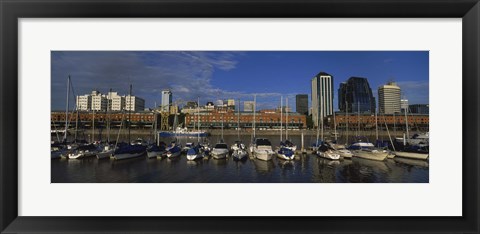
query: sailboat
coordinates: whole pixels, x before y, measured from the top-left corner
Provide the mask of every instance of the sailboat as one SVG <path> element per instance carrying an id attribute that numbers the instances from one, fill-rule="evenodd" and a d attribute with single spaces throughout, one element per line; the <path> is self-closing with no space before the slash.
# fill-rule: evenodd
<path id="1" fill-rule="evenodd" d="M 334 135 L 335 140 L 334 142 L 330 141 L 329 142 L 325 142 L 326 146 L 334 150 L 334 152 L 340 155 L 340 157 L 345 158 L 352 158 L 353 155 L 352 152 L 347 149 L 346 149 L 345 145 L 339 144 L 337 143 L 338 137 L 337 131 L 336 128 L 336 120 L 335 111 L 333 112 L 334 130 L 335 134 Z"/>
<path id="2" fill-rule="evenodd" d="M 110 137 L 111 119 L 109 111 L 111 107 L 111 97 L 112 89 L 110 89 L 109 92 L 109 96 L 107 100 L 108 100 L 106 113 L 108 117 L 107 122 L 107 142 L 103 145 L 103 149 L 97 153 L 97 158 L 100 159 L 110 158 L 113 154 L 115 150 L 115 149 L 110 143 Z"/>
<path id="3" fill-rule="evenodd" d="M 223 140 L 223 114 L 222 117 L 222 133 L 220 141 L 215 145 L 210 153 L 214 159 L 225 159 L 229 153 L 228 146 Z"/>
<path id="4" fill-rule="evenodd" d="M 192 161 L 192 160 L 201 159 L 205 156 L 204 153 L 204 151 L 202 151 L 202 147 L 200 144 L 200 120 L 199 97 L 197 100 L 197 126 L 198 130 L 197 137 L 197 145 L 195 145 L 187 151 L 187 160 Z"/>
<path id="5" fill-rule="evenodd" d="M 396 157 L 401 157 L 413 159 L 427 160 L 429 157 L 428 140 L 429 138 L 428 133 L 420 135 L 415 135 L 415 138 L 411 139 L 406 139 L 409 134 L 408 129 L 408 115 L 407 117 L 408 107 L 405 111 L 405 115 L 406 135 L 404 134 L 403 140 L 403 144 L 396 144 L 394 153 Z"/>
<path id="6" fill-rule="evenodd" d="M 155 120 L 152 126 L 153 130 L 153 136 L 154 138 L 153 143 L 149 144 L 146 149 L 147 153 L 147 158 L 156 158 L 166 152 L 166 145 L 164 142 L 160 142 L 159 139 L 157 132 L 157 112 L 158 111 L 154 110 L 154 118 Z M 157 106 L 155 101 L 155 108 Z"/>
<path id="7" fill-rule="evenodd" d="M 242 161 L 246 160 L 248 155 L 245 145 L 241 142 L 240 137 L 240 108 L 239 109 L 238 107 L 237 120 L 237 136 L 238 140 L 232 145 L 231 149 L 233 150 L 232 155 L 233 159 L 236 161 Z M 240 100 L 239 102 L 239 107 L 240 107 Z"/>
<path id="8" fill-rule="evenodd" d="M 55 124 L 55 122 L 53 122 L 58 142 L 52 142 L 51 147 L 51 159 L 57 159 L 63 157 L 68 157 L 68 154 L 69 146 L 67 142 L 67 138 L 69 122 L 68 123 L 69 102 L 69 93 L 71 86 L 71 79 L 69 75 L 67 81 L 66 100 L 65 121 L 65 129 L 63 130 L 57 130 Z M 64 135 L 62 140 L 60 143 L 60 138 L 58 135 L 59 132 L 63 132 Z"/>
<path id="9" fill-rule="evenodd" d="M 357 142 L 356 142 L 351 145 L 350 145 L 348 149 L 353 153 L 353 156 L 366 159 L 378 161 L 382 161 L 385 160 L 389 153 L 385 150 L 379 149 L 375 147 L 373 143 L 368 142 L 368 139 L 364 138 L 361 138 L 357 132 Z M 357 130 L 359 133 L 360 129 L 360 103 L 358 103 L 358 128 Z"/>
<path id="10" fill-rule="evenodd" d="M 213 158 L 218 159 L 225 159 L 229 152 L 227 143 L 220 142 L 215 145 L 210 153 L 211 154 Z"/>
<path id="11" fill-rule="evenodd" d="M 198 144 L 194 146 L 187 151 L 187 160 L 191 161 L 194 160 L 203 158 L 203 155 L 201 151 L 200 153 L 200 145 Z"/>
<path id="12" fill-rule="evenodd" d="M 129 107 L 128 130 L 128 142 L 130 143 L 120 147 L 114 151 L 114 156 L 113 154 L 114 159 L 119 160 L 132 158 L 139 157 L 145 154 L 146 150 L 146 146 L 142 144 L 132 144 L 130 138 L 130 134 L 131 110 L 134 105 L 133 105 L 131 101 L 132 91 L 132 85 L 130 85 L 129 94 L 130 101 L 129 102 L 130 106 Z"/>
<path id="13" fill-rule="evenodd" d="M 256 95 L 254 95 L 253 119 L 253 141 L 251 145 L 250 146 L 250 151 L 253 156 L 254 157 L 261 160 L 267 161 L 272 160 L 273 154 L 276 154 L 275 153 L 272 148 L 271 143 L 268 139 L 264 138 L 256 138 L 256 125 L 255 127 L 256 121 Z"/>
<path id="14" fill-rule="evenodd" d="M 288 138 L 288 112 L 286 111 L 287 112 L 286 123 L 286 140 L 284 143 L 282 138 L 283 124 L 283 97 L 281 97 L 281 103 L 280 107 L 281 115 L 280 123 L 281 121 L 280 134 L 280 146 L 277 151 L 277 157 L 281 159 L 288 160 L 293 160 L 295 157 L 294 150 L 296 150 L 296 146 L 294 144 L 287 140 Z M 288 107 L 288 98 L 287 100 L 287 109 Z"/>
<path id="15" fill-rule="evenodd" d="M 339 160 L 340 158 L 340 154 L 339 154 L 332 148 L 327 145 L 324 140 L 324 133 L 323 124 L 324 126 L 323 119 L 323 94 L 322 96 L 322 100 L 320 100 L 320 112 L 318 116 L 318 120 L 320 121 L 319 126 L 321 130 L 321 143 L 318 148 L 316 152 L 318 156 L 324 158 L 332 160 Z M 317 141 L 318 143 L 318 139 L 317 137 Z M 317 130 L 318 132 L 318 127 Z"/>
<path id="16" fill-rule="evenodd" d="M 285 138 L 285 142 L 282 142 L 281 145 L 282 147 L 287 148 L 293 151 L 294 152 L 296 151 L 297 147 L 295 144 L 288 139 L 288 128 L 289 130 L 288 121 L 288 98 L 286 98 L 286 106 L 285 110 L 286 116 L 286 123 Z M 282 107 L 281 109 L 283 109 Z"/>
<path id="17" fill-rule="evenodd" d="M 162 155 L 162 154 L 166 152 L 166 144 L 163 142 L 159 142 L 159 144 L 153 144 L 149 145 L 146 149 L 147 153 L 147 157 L 150 158 L 155 158 Z"/>

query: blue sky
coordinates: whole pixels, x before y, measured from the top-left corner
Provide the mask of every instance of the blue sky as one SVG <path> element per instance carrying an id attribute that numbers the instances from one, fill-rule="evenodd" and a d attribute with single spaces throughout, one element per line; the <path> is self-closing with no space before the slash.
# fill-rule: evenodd
<path id="1" fill-rule="evenodd" d="M 352 76 L 367 77 L 375 97 L 377 94 L 377 88 L 391 79 L 402 88 L 402 95 L 412 104 L 427 104 L 429 93 L 429 51 L 206 51 L 148 51 L 143 52 L 125 51 L 53 51 L 51 59 L 52 78 L 51 82 L 52 94 L 51 110 L 65 110 L 67 76 L 71 76 L 75 95 L 90 93 L 93 89 L 105 93 L 111 88 L 121 94 L 128 94 L 129 83 L 133 83 L 133 94 L 146 99 L 146 107 L 153 107 L 155 102 L 159 104 L 161 100 L 160 91 L 166 88 L 172 89 L 174 101 L 183 102 L 200 98 L 201 104 L 219 99 L 253 100 L 253 95 L 257 94 L 258 108 L 272 108 L 280 104 L 280 96 L 288 97 L 290 106 L 295 110 L 295 94 L 311 94 L 310 80 L 321 71 L 327 72 L 333 76 L 335 93 L 334 102 L 337 109 L 339 83 L 345 81 Z M 70 97 L 72 109 L 75 102 Z"/>

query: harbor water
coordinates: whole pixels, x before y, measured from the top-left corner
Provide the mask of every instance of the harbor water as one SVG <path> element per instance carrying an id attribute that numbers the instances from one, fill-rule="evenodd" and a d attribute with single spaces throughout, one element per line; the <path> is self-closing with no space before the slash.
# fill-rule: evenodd
<path id="1" fill-rule="evenodd" d="M 188 161 L 184 153 L 181 156 L 173 159 L 148 159 L 146 155 L 138 158 L 122 160 L 104 159 L 99 159 L 92 157 L 81 159 L 59 159 L 51 160 L 51 183 L 58 183 L 429 183 L 429 165 L 428 161 L 399 158 L 387 159 L 383 161 L 375 161 L 359 158 L 345 159 L 334 161 L 309 154 L 298 154 L 293 161 L 286 161 L 275 157 L 270 161 L 266 161 L 250 158 L 243 162 L 235 162 L 230 155 L 225 159 L 206 158 L 195 161 Z M 279 145 L 280 140 L 279 136 L 266 135 L 262 137 L 269 138 L 274 149 Z M 207 140 L 212 148 L 221 138 L 219 134 L 202 140 Z M 225 135 L 224 140 L 229 146 L 239 138 L 235 135 Z M 288 138 L 301 149 L 301 135 L 294 135 Z M 188 142 L 197 143 L 197 137 L 177 139 L 184 145 Z M 250 135 L 241 135 L 241 140 L 248 146 L 252 140 Z M 304 138 L 306 148 L 312 142 L 316 141 L 310 135 Z M 173 139 L 159 139 L 168 143 Z"/>

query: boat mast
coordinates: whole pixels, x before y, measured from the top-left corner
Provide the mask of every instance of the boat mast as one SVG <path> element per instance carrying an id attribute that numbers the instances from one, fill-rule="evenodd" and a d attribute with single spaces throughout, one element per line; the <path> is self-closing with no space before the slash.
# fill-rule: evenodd
<path id="1" fill-rule="evenodd" d="M 240 100 L 238 100 L 238 108 L 237 113 L 238 111 L 237 122 L 237 137 L 240 142 Z"/>
<path id="2" fill-rule="evenodd" d="M 128 112 L 129 110 L 128 125 L 128 141 L 130 145 L 131 142 L 130 128 L 131 122 L 131 114 L 132 104 L 131 100 L 132 96 L 132 84 L 130 84 L 129 93 L 129 108 Z"/>
<path id="3" fill-rule="evenodd" d="M 394 133 L 394 137 L 396 137 L 396 116 L 394 111 L 393 116 L 393 123 Z"/>
<path id="4" fill-rule="evenodd" d="M 286 97 L 286 106 L 285 110 L 286 116 L 286 131 L 285 135 L 287 141 L 288 139 L 288 109 L 287 111 L 288 107 L 288 97 Z"/>
<path id="5" fill-rule="evenodd" d="M 377 111 L 375 111 L 375 119 L 376 133 L 376 140 L 380 139 L 378 137 L 378 126 L 377 115 Z"/>
<path id="6" fill-rule="evenodd" d="M 74 141 L 78 140 L 77 139 L 78 126 L 79 112 L 78 107 L 76 107 L 76 115 L 75 122 L 76 120 L 75 126 Z"/>
<path id="7" fill-rule="evenodd" d="M 281 122 L 280 131 L 280 142 L 282 142 L 283 138 L 282 134 L 283 130 L 283 96 L 281 96 L 281 106 L 280 104 L 281 117 L 280 124 Z"/>
<path id="8" fill-rule="evenodd" d="M 197 136 L 197 144 L 199 144 L 200 132 L 200 119 L 199 104 L 199 96 L 197 99 L 197 129 L 198 127 Z"/>
<path id="9" fill-rule="evenodd" d="M 409 136 L 408 123 L 408 119 L 407 115 L 408 107 L 406 107 L 404 112 L 405 114 L 405 118 L 406 132 L 406 136 L 404 136 L 404 145 L 406 144 L 406 140 Z"/>
<path id="10" fill-rule="evenodd" d="M 357 129 L 357 137 L 359 137 L 360 125 L 360 104 L 361 103 L 357 102 L 357 126 L 358 124 Z"/>
<path id="11" fill-rule="evenodd" d="M 65 142 L 67 138 L 68 126 L 68 119 L 69 103 L 69 98 L 70 82 L 70 76 L 69 74 L 67 81 L 67 91 L 66 106 L 65 123 L 65 131 L 63 141 Z"/>
<path id="12" fill-rule="evenodd" d="M 55 121 L 52 121 L 56 135 L 58 143 L 59 141 L 60 143 L 59 133 L 56 127 Z"/>
<path id="13" fill-rule="evenodd" d="M 324 115 L 323 108 L 323 93 L 322 95 L 322 99 L 320 103 L 320 115 L 321 131 L 321 140 L 324 141 L 324 132 L 323 123 L 324 125 L 323 118 L 323 113 Z"/>
<path id="14" fill-rule="evenodd" d="M 254 139 L 256 137 L 255 135 L 256 125 L 255 127 L 256 121 L 256 95 L 255 93 L 254 98 L 253 114 L 253 135 Z"/>
<path id="15" fill-rule="evenodd" d="M 154 122 L 153 127 L 154 141 L 157 142 L 157 136 L 156 132 L 157 128 L 157 115 L 156 108 L 157 104 L 156 106 L 156 100 L 154 103 L 153 113 L 154 111 Z M 158 142 L 157 145 L 158 147 Z"/>
<path id="16" fill-rule="evenodd" d="M 95 110 L 96 109 L 92 108 L 92 112 L 93 116 L 92 121 L 92 142 L 91 140 L 92 144 L 95 140 L 94 141 L 95 137 L 94 139 L 95 131 Z"/>
<path id="17" fill-rule="evenodd" d="M 317 120 L 317 127 L 316 138 L 315 147 L 318 147 L 319 137 L 320 121 L 320 116 L 318 108 L 316 108 Z"/>
<path id="18" fill-rule="evenodd" d="M 223 134 L 223 130 L 224 118 L 224 114 L 222 111 L 222 116 L 221 131 L 221 141 L 223 142 L 224 137 Z"/>
<path id="19" fill-rule="evenodd" d="M 337 138 L 337 134 L 338 136 L 336 129 L 336 121 L 335 110 L 333 111 L 333 115 L 334 129 L 334 133 L 335 141 L 339 140 Z"/>
<path id="20" fill-rule="evenodd" d="M 348 143 L 349 127 L 349 123 L 348 108 L 348 103 L 349 102 L 345 101 L 346 107 L 345 105 L 346 115 L 345 113 L 346 121 L 346 140 L 345 144 L 347 145 Z"/>
<path id="21" fill-rule="evenodd" d="M 110 88 L 107 101 L 107 117 L 108 115 L 107 124 L 107 142 L 109 145 L 110 139 L 110 129 L 111 125 L 110 127 L 111 122 L 110 111 L 109 113 L 111 106 L 111 97 L 112 89 Z"/>
<path id="22" fill-rule="evenodd" d="M 387 132 L 389 136 L 389 139 L 394 151 L 396 151 L 395 146 L 392 140 L 388 127 L 388 124 L 387 126 L 385 115 L 383 115 L 384 122 L 386 127 Z"/>

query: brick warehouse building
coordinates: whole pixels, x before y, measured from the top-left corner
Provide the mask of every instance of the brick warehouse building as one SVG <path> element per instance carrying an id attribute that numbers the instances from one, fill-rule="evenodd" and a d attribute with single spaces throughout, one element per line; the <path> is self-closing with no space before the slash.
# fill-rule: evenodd
<path id="1" fill-rule="evenodd" d="M 221 128 L 223 118 L 223 124 L 224 128 L 237 128 L 238 118 L 238 113 L 233 110 L 228 110 L 224 111 L 213 111 L 196 113 L 185 115 L 187 127 L 191 128 L 195 124 L 196 127 L 199 119 L 201 128 Z M 281 114 L 273 110 L 261 110 L 255 113 L 256 128 L 275 129 L 279 129 L 280 127 Z M 289 129 L 301 129 L 306 127 L 306 116 L 293 112 L 288 115 Z M 253 112 L 240 112 L 240 128 L 252 128 L 253 122 Z M 285 128 L 286 120 L 286 115 L 284 112 L 283 117 L 283 125 Z"/>
<path id="2" fill-rule="evenodd" d="M 93 118 L 95 118 L 95 126 L 100 128 L 105 127 L 107 122 L 110 118 L 112 128 L 116 128 L 120 127 L 122 120 L 127 121 L 129 117 L 129 112 L 111 112 L 108 114 L 104 112 L 95 112 L 95 117 L 92 112 L 80 111 L 78 112 L 69 112 L 68 115 L 69 126 L 74 127 L 77 122 L 77 115 L 78 117 L 78 122 L 80 126 L 90 127 L 92 124 Z M 131 126 L 133 128 L 152 128 L 152 125 L 155 121 L 155 116 L 157 117 L 158 125 L 160 122 L 160 115 L 153 112 L 130 112 Z M 57 129 L 64 128 L 65 126 L 65 112 L 60 112 L 53 111 L 51 114 L 51 123 L 55 125 Z"/>
<path id="3" fill-rule="evenodd" d="M 357 129 L 360 121 L 360 129 L 375 129 L 375 115 L 369 114 L 362 114 L 358 116 L 357 114 L 351 114 L 346 117 L 344 113 L 336 113 L 335 120 L 338 129 L 345 129 L 348 120 L 349 129 Z M 389 128 L 393 128 L 394 126 L 398 129 L 405 129 L 405 121 L 406 119 L 404 115 L 377 115 L 377 121 L 378 127 L 382 129 L 384 128 L 386 123 Z M 416 128 L 428 128 L 429 122 L 429 115 L 419 114 L 409 114 L 407 119 L 408 121 L 409 129 Z M 325 123 L 330 127 L 333 128 L 334 126 L 333 116 L 328 116 Z"/>

